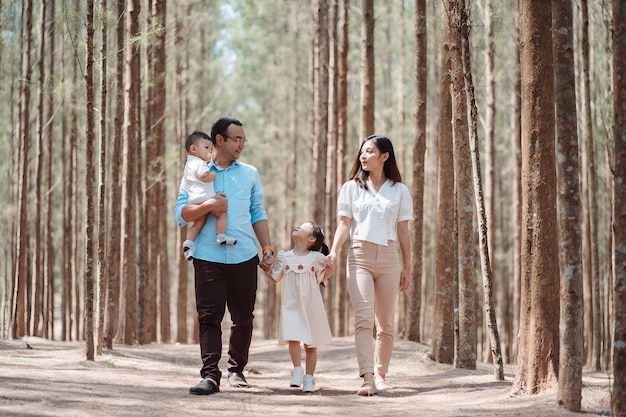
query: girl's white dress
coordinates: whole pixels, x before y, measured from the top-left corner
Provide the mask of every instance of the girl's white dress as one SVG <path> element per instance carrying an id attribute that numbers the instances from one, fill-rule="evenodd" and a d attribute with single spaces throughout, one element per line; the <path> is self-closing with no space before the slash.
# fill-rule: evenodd
<path id="1" fill-rule="evenodd" d="M 292 251 L 279 251 L 271 275 L 273 280 L 278 281 L 284 278 L 281 311 L 281 324 L 279 338 L 279 344 L 286 344 L 291 340 L 299 341 L 311 347 L 317 347 L 329 343 L 332 337 L 319 285 L 324 275 L 325 266 L 324 261 L 325 257 L 321 252 L 310 251 L 305 255 L 297 255 Z"/>

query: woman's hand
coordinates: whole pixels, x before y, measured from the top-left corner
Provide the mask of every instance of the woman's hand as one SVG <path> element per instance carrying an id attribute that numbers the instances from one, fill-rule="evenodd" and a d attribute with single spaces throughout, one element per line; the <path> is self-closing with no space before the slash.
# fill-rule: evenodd
<path id="1" fill-rule="evenodd" d="M 411 281 L 411 277 L 410 268 L 406 268 L 402 270 L 400 278 L 400 291 L 402 292 L 406 291 L 409 287 Z"/>
<path id="2" fill-rule="evenodd" d="M 326 256 L 324 260 L 324 264 L 325 264 L 327 269 L 332 268 L 333 271 L 335 267 L 336 254 L 333 251 Z"/>

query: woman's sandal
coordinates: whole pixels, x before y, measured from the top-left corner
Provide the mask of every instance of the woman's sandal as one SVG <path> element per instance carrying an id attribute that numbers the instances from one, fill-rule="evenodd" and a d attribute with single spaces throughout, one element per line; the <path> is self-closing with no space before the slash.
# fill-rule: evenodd
<path id="1" fill-rule="evenodd" d="M 384 380 L 378 380 L 375 385 L 377 390 L 382 392 L 387 391 L 389 391 L 393 389 L 393 386 L 388 383 Z"/>
<path id="2" fill-rule="evenodd" d="M 372 396 L 376 394 L 376 388 L 374 384 L 370 382 L 366 382 L 361 385 L 361 386 L 357 391 L 357 395 L 362 396 Z"/>

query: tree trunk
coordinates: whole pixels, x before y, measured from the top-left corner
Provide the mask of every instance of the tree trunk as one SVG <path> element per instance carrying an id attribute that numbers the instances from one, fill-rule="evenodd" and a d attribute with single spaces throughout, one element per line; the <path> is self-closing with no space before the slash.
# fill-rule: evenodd
<path id="1" fill-rule="evenodd" d="M 175 71 L 175 96 L 177 101 L 175 123 L 175 137 L 181 140 L 188 134 L 186 125 L 187 115 L 186 100 L 184 96 L 184 86 L 188 83 L 187 75 L 188 49 L 183 47 L 184 43 L 182 16 L 188 14 L 184 8 L 177 6 L 175 14 L 175 33 L 174 37 Z M 177 275 L 177 294 L 176 317 L 177 331 L 176 342 L 183 343 L 188 343 L 188 311 L 194 311 L 188 304 L 188 263 L 180 249 L 187 229 L 176 226 L 176 234 L 175 255 Z M 184 147 L 180 146 L 175 171 L 177 172 L 176 181 L 180 183 L 186 156 Z M 194 322 L 196 322 L 194 314 Z"/>
<path id="2" fill-rule="evenodd" d="M 453 113 L 452 117 L 454 144 L 454 162 L 458 240 L 459 320 L 458 354 L 456 366 L 460 368 L 475 369 L 476 365 L 475 283 L 475 272 L 473 228 L 474 206 L 471 159 L 468 135 L 466 89 L 464 81 L 462 51 L 462 31 L 467 22 L 462 19 L 462 11 L 465 6 L 463 0 L 446 0 L 445 6 L 449 21 L 450 31 L 451 73 Z"/>
<path id="3" fill-rule="evenodd" d="M 101 78 L 100 89 L 100 131 L 99 140 L 100 144 L 98 202 L 98 233 L 97 266 L 98 270 L 97 293 L 97 307 L 96 350 L 96 355 L 102 355 L 102 346 L 104 334 L 104 324 L 107 288 L 106 270 L 107 266 L 106 258 L 107 254 L 106 246 L 107 226 L 109 217 L 106 208 L 107 172 L 107 143 L 108 137 L 107 132 L 108 110 L 108 73 L 107 69 L 108 63 L 107 53 L 108 33 L 109 27 L 107 18 L 102 16 L 101 23 L 101 40 L 102 38 L 100 65 Z M 100 0 L 101 10 L 108 10 L 107 0 Z"/>
<path id="4" fill-rule="evenodd" d="M 415 140 L 413 146 L 413 182 L 412 186 L 413 212 L 412 257 L 412 272 L 408 314 L 410 318 L 407 328 L 407 339 L 413 341 L 421 341 L 420 323 L 422 272 L 422 256 L 424 181 L 424 158 L 426 146 L 427 106 L 427 40 L 426 7 L 425 0 L 416 0 L 415 7 L 416 66 L 415 79 Z"/>
<path id="5" fill-rule="evenodd" d="M 337 133 L 338 83 L 338 33 L 339 11 L 339 0 L 331 0 L 329 10 L 331 14 L 329 18 L 330 47 L 329 52 L 329 82 L 328 109 L 327 162 L 325 197 L 325 215 L 324 224 L 327 230 L 336 230 L 337 221 L 336 210 L 336 204 L 338 192 L 335 181 L 337 170 L 337 165 L 341 162 L 337 159 L 338 137 Z M 336 326 L 335 317 L 337 280 L 330 280 L 326 282 L 324 300 L 331 330 L 334 334 Z"/>
<path id="6" fill-rule="evenodd" d="M 361 122 L 360 135 L 362 140 L 375 132 L 375 68 L 374 45 L 374 29 L 375 25 L 374 4 L 374 0 L 362 0 L 361 48 Z"/>
<path id="7" fill-rule="evenodd" d="M 347 117 L 348 97 L 348 82 L 347 78 L 348 68 L 349 34 L 349 18 L 350 0 L 343 0 L 341 32 L 341 44 L 339 56 L 337 124 L 337 170 L 334 185 L 336 188 L 335 193 L 338 194 L 339 190 L 346 178 L 347 137 L 348 115 Z M 337 282 L 337 288 L 336 293 L 337 305 L 336 314 L 338 323 L 334 334 L 341 337 L 347 335 L 348 315 L 348 306 L 349 300 L 347 290 L 345 261 L 346 263 L 346 257 L 337 258 L 337 265 L 335 271 L 335 279 Z M 346 253 L 345 244 L 342 253 Z M 329 236 L 329 241 L 332 241 L 333 236 Z"/>
<path id="8" fill-rule="evenodd" d="M 41 3 L 40 38 L 38 67 L 39 73 L 38 102 L 37 119 L 38 117 L 37 140 L 36 154 L 35 161 L 36 166 L 35 173 L 35 183 L 34 206 L 38 208 L 42 206 L 43 154 L 43 139 L 45 122 L 44 117 L 45 65 L 46 37 L 46 2 Z M 41 337 L 44 329 L 42 327 L 43 320 L 45 263 L 44 262 L 44 242 L 42 230 L 44 226 L 44 216 L 36 216 L 34 223 L 34 232 L 35 236 L 34 243 L 34 260 L 33 264 L 34 286 L 34 296 L 33 327 L 32 334 Z"/>
<path id="9" fill-rule="evenodd" d="M 614 288 L 614 333 L 613 356 L 613 381 L 611 393 L 611 410 L 613 416 L 626 416 L 626 76 L 626 63 L 624 59 L 626 55 L 626 3 L 619 0 L 613 0 L 613 67 L 614 117 L 613 134 L 615 159 L 614 170 L 614 193 L 613 216 L 614 251 L 613 250 L 615 279 Z"/>
<path id="10" fill-rule="evenodd" d="M 94 60 L 93 52 L 94 48 L 94 0 L 88 0 L 86 7 L 86 49 L 87 53 L 85 78 L 86 98 L 86 143 L 85 152 L 86 170 L 85 181 L 86 203 L 85 211 L 86 259 L 86 267 L 84 279 L 84 322 L 86 346 L 86 360 L 94 361 L 94 328 L 93 323 L 94 313 L 93 309 L 94 297 L 94 264 L 95 246 L 94 225 L 95 221 L 94 208 L 95 192 L 94 155 L 95 129 L 93 72 Z"/>
<path id="11" fill-rule="evenodd" d="M 155 116 L 154 125 L 154 134 L 156 138 L 156 165 L 153 169 L 157 175 L 156 181 L 157 197 L 157 207 L 156 214 L 158 227 L 157 232 L 157 260 L 156 264 L 159 278 L 160 300 L 158 311 L 160 319 L 160 333 L 162 342 L 167 343 L 171 341 L 171 327 L 170 320 L 171 312 L 170 299 L 169 258 L 167 240 L 167 217 L 168 211 L 165 205 L 158 203 L 167 200 L 167 183 L 164 175 L 166 152 L 165 146 L 166 140 L 166 134 L 165 129 L 167 96 L 166 91 L 166 68 L 167 56 L 166 43 L 167 5 L 166 0 L 156 0 L 156 18 L 159 29 L 157 36 L 157 44 L 155 52 L 156 61 L 155 65 L 156 87 L 154 112 Z"/>
<path id="12" fill-rule="evenodd" d="M 499 223 L 496 210 L 496 185 L 497 181 L 495 171 L 496 160 L 495 141 L 496 92 L 494 69 L 495 53 L 493 21 L 493 0 L 485 0 L 485 33 L 487 41 L 485 55 L 485 98 L 486 102 L 485 117 L 484 165 L 485 169 L 484 182 L 484 194 L 488 248 L 491 270 L 496 277 L 500 277 L 496 291 L 496 296 L 499 300 L 497 312 L 497 320 L 500 324 L 500 329 L 504 331 L 504 325 L 506 320 L 508 303 L 506 297 L 508 290 L 508 275 L 503 272 L 499 274 L 496 262 L 496 253 L 495 248 L 499 246 L 496 242 L 496 227 Z M 507 344 L 506 331 L 499 332 L 502 337 L 501 344 L 505 353 Z M 489 361 L 491 357 L 488 353 L 488 349 L 484 349 L 484 356 Z M 485 343 L 485 348 L 489 348 L 489 343 Z"/>
<path id="13" fill-rule="evenodd" d="M 81 304 L 79 270 L 80 268 L 79 251 L 80 242 L 78 232 L 79 228 L 78 224 L 79 212 L 79 191 L 78 184 L 79 180 L 78 155 L 78 137 L 79 133 L 78 120 L 78 108 L 73 104 L 70 111 L 69 154 L 69 174 L 68 179 L 70 184 L 67 197 L 69 206 L 68 221 L 70 228 L 68 232 L 70 237 L 69 260 L 69 273 L 65 278 L 67 282 L 69 295 L 68 316 L 69 323 L 68 327 L 69 335 L 69 340 L 82 340 L 80 305 Z M 77 59 L 73 59 L 72 77 L 73 85 L 78 87 L 73 89 L 71 95 L 71 104 L 78 103 L 79 68 Z"/>
<path id="14" fill-rule="evenodd" d="M 56 111 L 54 104 L 53 83 L 48 83 L 47 90 L 48 103 L 47 130 L 47 151 L 48 149 L 46 178 L 49 192 L 46 193 L 45 235 L 46 245 L 46 254 L 45 258 L 46 268 L 46 281 L 47 285 L 46 304 L 47 304 L 44 329 L 44 337 L 51 339 L 55 339 L 55 306 L 54 299 L 55 295 L 54 274 L 55 246 L 53 242 L 52 229 L 53 200 L 52 195 L 53 182 L 52 167 L 54 150 L 56 145 L 53 120 Z M 48 58 L 48 76 L 50 80 L 55 79 L 56 54 L 55 39 L 56 28 L 55 9 L 55 2 L 51 2 L 49 7 L 50 27 L 49 38 L 50 42 Z"/>
<path id="15" fill-rule="evenodd" d="M 560 253 L 561 285 L 559 377 L 558 384 L 557 403 L 559 407 L 577 412 L 581 410 L 583 339 L 581 234 L 580 221 L 581 216 L 579 166 L 575 79 L 575 67 L 573 51 L 572 16 L 572 5 L 570 0 L 552 0 L 553 29 L 553 47 L 555 59 L 555 87 L 557 152 L 560 157 L 557 162 L 559 194 Z"/>
<path id="16" fill-rule="evenodd" d="M 450 175 L 450 169 L 454 166 L 453 151 L 454 147 L 452 127 L 451 88 L 450 70 L 451 66 L 449 48 L 449 26 L 445 14 L 442 20 L 442 35 L 441 72 L 439 90 L 438 161 L 437 212 L 434 293 L 434 317 L 432 321 L 432 340 L 429 352 L 429 357 L 438 362 L 452 364 L 455 356 L 454 309 L 455 300 L 457 293 L 454 283 L 457 269 L 457 240 L 455 222 L 455 210 L 454 175 Z"/>
<path id="17" fill-rule="evenodd" d="M 313 172 L 326 173 L 327 169 L 328 118 L 329 72 L 328 74 L 329 54 L 328 13 L 328 0 L 317 0 L 313 2 L 317 49 L 314 54 L 314 110 L 315 114 L 313 156 L 314 167 Z M 325 208 L 326 175 L 321 175 L 315 182 L 315 189 L 312 204 L 314 208 L 313 215 L 313 220 L 318 223 L 324 222 Z"/>
<path id="18" fill-rule="evenodd" d="M 23 31 L 22 74 L 22 81 L 20 89 L 20 100 L 21 98 L 19 139 L 15 142 L 19 144 L 19 165 L 18 169 L 20 182 L 18 186 L 18 194 L 19 202 L 16 229 L 16 240 L 19 245 L 13 287 L 16 292 L 13 319 L 12 337 L 17 338 L 27 335 L 26 318 L 26 284 L 28 277 L 28 243 L 29 237 L 27 224 L 28 210 L 29 170 L 30 128 L 30 88 L 32 72 L 31 58 L 32 32 L 32 21 L 33 7 L 32 0 L 24 1 L 22 14 L 25 18 Z"/>
<path id="19" fill-rule="evenodd" d="M 551 3 L 520 0 L 520 35 L 522 94 L 522 201 L 522 281 L 520 330 L 518 362 L 514 391 L 532 394 L 547 390 L 555 381 L 558 368 L 559 278 L 558 264 L 554 262 L 558 255 L 556 213 L 556 180 L 554 146 L 554 76 L 552 64 L 551 19 Z"/>
<path id="20" fill-rule="evenodd" d="M 145 157 L 145 171 L 137 167 L 139 175 L 139 211 L 142 225 L 151 225 L 147 228 L 141 226 L 142 234 L 145 239 L 144 244 L 139 246 L 139 258 L 138 293 L 139 301 L 137 337 L 140 344 L 147 344 L 156 340 L 156 324 L 157 320 L 156 301 L 157 292 L 156 283 L 159 279 L 159 272 L 157 264 L 159 220 L 156 213 L 158 202 L 158 161 L 156 147 L 159 139 L 155 135 L 155 125 L 156 121 L 155 108 L 157 104 L 157 100 L 155 96 L 157 79 L 155 52 L 155 42 L 147 42 L 145 48 L 145 68 L 143 72 L 146 78 L 145 89 L 145 99 L 142 113 L 145 121 L 143 140 L 137 142 L 143 142 Z M 155 0 L 149 0 L 146 5 L 146 26 L 156 28 L 154 4 Z M 137 153 L 141 156 L 141 148 L 138 146 Z M 148 278 L 148 270 L 150 275 L 155 278 Z"/>
<path id="21" fill-rule="evenodd" d="M 109 228 L 107 266 L 107 277 L 106 316 L 103 343 L 106 348 L 112 349 L 119 322 L 121 267 L 121 216 L 115 213 L 122 213 L 121 208 L 122 190 L 120 184 L 120 167 L 122 150 L 124 109 L 124 81 L 125 53 L 116 53 L 115 105 L 114 133 L 110 174 L 111 178 L 111 185 L 109 193 Z M 117 51 L 123 51 L 125 47 L 126 32 L 124 24 L 118 24 L 116 32 L 117 44 Z M 117 0 L 117 7 L 118 15 L 116 21 L 121 22 L 125 21 L 125 4 L 124 0 Z"/>
<path id="22" fill-rule="evenodd" d="M 137 114 L 140 73 L 140 58 L 138 45 L 134 45 L 126 49 L 127 57 L 127 63 L 125 71 L 124 130 L 123 178 L 122 183 L 122 243 L 121 251 L 122 277 L 122 298 L 120 302 L 120 315 L 122 319 L 119 330 L 125 344 L 132 344 L 136 339 L 136 307 L 137 299 L 136 294 L 137 284 L 136 229 L 137 195 L 139 191 L 136 186 L 137 166 L 137 160 L 139 156 L 136 152 L 137 131 L 139 118 Z M 133 0 L 133 4 L 129 7 L 126 22 L 129 36 L 135 36 L 139 31 L 140 0 Z"/>
<path id="23" fill-rule="evenodd" d="M 483 282 L 483 287 L 485 310 L 490 338 L 491 352 L 493 359 L 496 380 L 504 380 L 504 373 L 499 336 L 496 318 L 494 280 L 491 265 L 488 241 L 488 234 L 486 213 L 483 195 L 477 127 L 478 119 L 471 68 L 470 37 L 468 24 L 470 20 L 467 9 L 461 9 L 461 22 L 463 62 L 463 69 L 470 116 L 469 120 L 470 126 L 469 130 L 473 179 L 479 229 L 480 258 Z"/>
<path id="24" fill-rule="evenodd" d="M 588 6 L 586 0 L 581 1 L 581 74 L 582 78 L 581 87 L 581 93 L 583 124 L 581 142 L 582 153 L 581 164 L 583 168 L 582 175 L 582 187 L 581 198 L 583 206 L 583 227 L 582 231 L 583 241 L 583 257 L 584 291 L 586 347 L 586 365 L 592 369 L 597 370 L 601 368 L 600 363 L 601 323 L 599 301 L 599 283 L 597 237 L 597 204 L 595 160 L 591 105 L 589 72 L 590 68 L 589 52 Z"/>
<path id="25" fill-rule="evenodd" d="M 513 91 L 511 97 L 511 132 L 511 148 L 513 152 L 513 176 L 512 199 L 511 233 L 513 238 L 512 273 L 513 288 L 512 293 L 512 323 L 510 336 L 511 344 L 509 362 L 513 362 L 517 358 L 518 342 L 518 337 L 520 326 L 521 298 L 521 197 L 521 128 L 520 124 L 521 116 L 521 79 L 519 65 L 515 65 L 513 70 Z M 520 60 L 519 37 L 519 1 L 515 0 L 515 29 L 514 33 L 515 41 L 515 63 L 519 64 Z"/>

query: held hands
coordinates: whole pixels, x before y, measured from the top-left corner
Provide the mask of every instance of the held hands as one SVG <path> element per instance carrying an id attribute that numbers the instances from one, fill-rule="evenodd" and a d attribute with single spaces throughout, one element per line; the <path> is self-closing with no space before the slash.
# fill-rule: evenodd
<path id="1" fill-rule="evenodd" d="M 271 268 L 275 261 L 274 254 L 274 253 L 271 249 L 267 248 L 266 247 L 263 251 L 263 258 L 259 266 L 263 271 L 268 272 Z"/>
<path id="2" fill-rule="evenodd" d="M 335 253 L 331 253 L 325 257 L 324 261 L 325 267 L 325 272 L 323 280 L 322 278 L 322 283 L 328 281 L 330 278 L 336 267 L 335 262 L 336 255 Z"/>

